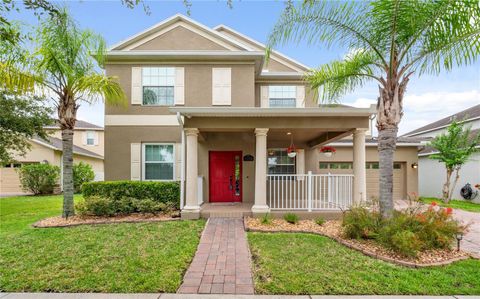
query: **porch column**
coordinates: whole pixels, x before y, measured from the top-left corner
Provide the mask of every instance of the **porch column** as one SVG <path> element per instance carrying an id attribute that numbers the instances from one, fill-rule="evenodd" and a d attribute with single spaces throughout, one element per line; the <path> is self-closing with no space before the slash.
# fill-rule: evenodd
<path id="1" fill-rule="evenodd" d="M 354 176 L 353 189 L 353 202 L 358 204 L 358 203 L 366 201 L 366 160 L 365 139 L 366 129 L 357 129 L 353 134 L 353 172 Z"/>
<path id="2" fill-rule="evenodd" d="M 267 136 L 268 128 L 255 128 L 256 143 L 255 182 L 255 187 L 254 204 L 252 207 L 252 211 L 253 215 L 258 214 L 268 213 L 270 209 L 266 202 L 267 198 Z"/>
<path id="3" fill-rule="evenodd" d="M 187 148 L 186 149 L 186 173 L 185 200 L 186 204 L 182 210 L 181 215 L 183 219 L 198 219 L 200 216 L 200 207 L 198 204 L 197 194 L 198 160 L 198 154 L 197 150 L 198 144 L 198 136 L 199 130 L 196 128 L 187 128 L 183 131 L 185 131 Z"/>

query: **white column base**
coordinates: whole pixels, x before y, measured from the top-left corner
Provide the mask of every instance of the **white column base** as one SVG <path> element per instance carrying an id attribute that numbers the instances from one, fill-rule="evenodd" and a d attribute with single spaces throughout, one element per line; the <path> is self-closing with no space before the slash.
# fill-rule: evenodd
<path id="1" fill-rule="evenodd" d="M 199 219 L 200 217 L 200 210 L 201 210 L 200 206 L 196 205 L 198 206 L 184 206 L 184 207 L 181 211 L 181 218 L 184 219 Z"/>
<path id="2" fill-rule="evenodd" d="M 257 214 L 265 214 L 270 212 L 270 209 L 268 205 L 253 205 L 251 209 L 251 210 L 254 215 Z"/>

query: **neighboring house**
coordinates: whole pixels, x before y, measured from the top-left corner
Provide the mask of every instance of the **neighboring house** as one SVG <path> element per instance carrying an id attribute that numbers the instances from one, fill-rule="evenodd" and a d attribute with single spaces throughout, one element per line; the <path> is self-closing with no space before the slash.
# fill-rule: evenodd
<path id="1" fill-rule="evenodd" d="M 430 147 L 424 147 L 419 153 L 419 193 L 421 196 L 436 197 L 442 197 L 442 188 L 446 178 L 446 172 L 445 165 L 437 160 L 430 159 L 430 155 L 436 151 Z M 472 133 L 477 134 L 480 130 L 480 104 L 417 129 L 403 135 L 406 137 L 422 138 L 427 141 L 445 132 L 450 123 L 454 120 L 464 122 L 465 125 L 472 128 Z M 460 190 L 465 184 L 470 183 L 475 190 L 474 185 L 480 183 L 480 153 L 476 152 L 471 158 L 460 170 L 460 178 L 453 192 L 453 199 L 463 199 L 460 194 Z M 480 193 L 473 201 L 480 202 Z"/>
<path id="2" fill-rule="evenodd" d="M 0 194 L 4 195 L 13 194 L 20 194 L 24 192 L 21 187 L 17 169 L 25 164 L 38 163 L 47 163 L 61 167 L 62 165 L 62 147 L 61 132 L 59 126 L 54 125 L 45 127 L 50 135 L 47 140 L 36 138 L 30 139 L 31 149 L 25 156 L 14 156 L 14 162 L 0 166 Z M 104 150 L 104 132 L 103 128 L 84 121 L 78 120 L 74 132 L 73 158 L 75 163 L 82 161 L 91 165 L 95 173 L 95 180 L 103 180 L 104 174 L 103 156 Z M 61 178 L 59 187 L 61 190 Z"/>
<path id="3" fill-rule="evenodd" d="M 211 29 L 182 15 L 176 15 L 110 48 L 105 72 L 111 76 L 117 76 L 129 99 L 128 107 L 105 106 L 105 180 L 181 181 L 181 199 L 182 217 L 199 218 L 201 211 L 215 203 L 239 203 L 254 214 L 287 210 L 306 211 L 337 210 L 378 195 L 378 155 L 374 146 L 375 140 L 365 139 L 376 107 L 356 108 L 339 105 L 317 105 L 312 91 L 302 79 L 308 67 L 275 51 L 271 55 L 270 61 L 266 62 L 264 45 L 223 25 Z M 405 198 L 408 192 L 417 191 L 417 173 L 411 166 L 417 163 L 417 142 L 399 143 L 395 159 L 396 164 L 395 196 Z M 328 159 L 318 151 L 324 145 L 332 143 L 339 148 L 337 154 Z M 350 140 L 341 140 L 350 136 Z"/>

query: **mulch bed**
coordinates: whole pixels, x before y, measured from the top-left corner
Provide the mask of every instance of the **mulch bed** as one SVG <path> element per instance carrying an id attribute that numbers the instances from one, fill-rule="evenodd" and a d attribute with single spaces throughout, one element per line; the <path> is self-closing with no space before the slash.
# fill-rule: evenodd
<path id="1" fill-rule="evenodd" d="M 451 250 L 431 250 L 422 252 L 415 258 L 411 258 L 403 256 L 391 250 L 372 240 L 363 240 L 347 239 L 343 237 L 342 231 L 341 222 L 337 220 L 327 221 L 322 225 L 317 224 L 311 220 L 302 220 L 295 224 L 291 224 L 281 219 L 272 219 L 270 224 L 262 224 L 258 218 L 245 218 L 244 223 L 246 230 L 256 232 L 285 232 L 289 233 L 294 232 L 309 233 L 316 234 L 328 237 L 348 247 L 359 251 L 368 256 L 373 257 L 388 262 L 404 266 L 416 268 L 423 267 L 446 265 L 459 260 L 467 259 L 471 257 L 469 253 L 463 251 Z"/>
<path id="2" fill-rule="evenodd" d="M 33 227 L 38 228 L 65 227 L 83 225 L 108 224 L 115 223 L 127 223 L 150 222 L 155 222 L 168 221 L 179 220 L 179 217 L 172 217 L 171 215 L 161 214 L 154 215 L 150 214 L 138 214 L 134 214 L 109 217 L 103 216 L 74 216 L 67 219 L 63 218 L 59 216 L 52 217 L 41 220 L 33 224 Z"/>

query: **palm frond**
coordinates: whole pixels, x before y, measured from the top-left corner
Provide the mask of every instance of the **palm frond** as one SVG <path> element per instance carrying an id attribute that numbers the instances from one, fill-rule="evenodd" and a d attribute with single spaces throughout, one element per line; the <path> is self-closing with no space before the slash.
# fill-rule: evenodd
<path id="1" fill-rule="evenodd" d="M 34 90 L 35 81 L 35 77 L 31 74 L 18 68 L 13 65 L 8 63 L 0 62 L 0 89 L 2 89 L 17 93 L 28 93 Z"/>
<path id="2" fill-rule="evenodd" d="M 267 47 L 267 59 L 269 56 L 272 47 L 292 41 L 298 43 L 305 40 L 308 44 L 318 44 L 322 43 L 329 47 L 335 45 L 350 48 L 360 48 L 372 50 L 384 65 L 388 65 L 381 51 L 373 41 L 370 33 L 365 29 L 367 25 L 365 15 L 368 11 L 368 6 L 363 2 L 357 1 L 347 2 L 341 3 L 329 1 L 308 1 L 302 4 L 289 6 L 280 17 L 269 36 Z"/>
<path id="3" fill-rule="evenodd" d="M 421 74 L 425 73 L 434 74 L 438 74 L 443 69 L 448 71 L 455 67 L 472 64 L 477 60 L 480 54 L 480 7 L 477 1 L 468 0 L 462 1 L 443 0 L 448 4 L 444 6 L 440 16 L 428 29 L 427 27 L 419 40 L 417 47 L 411 50 L 408 66 Z"/>
<path id="4" fill-rule="evenodd" d="M 91 103 L 100 99 L 98 97 L 102 97 L 104 101 L 110 105 L 126 105 L 126 96 L 118 81 L 117 77 L 102 75 L 104 74 L 93 74 L 85 76 L 78 79 L 73 87 L 74 93 L 81 94 L 84 100 Z"/>
<path id="5" fill-rule="evenodd" d="M 375 61 L 376 57 L 375 53 L 360 49 L 355 51 L 343 60 L 334 61 L 308 73 L 305 79 L 315 90 L 319 88 L 319 99 L 323 102 L 327 103 L 332 102 L 336 102 L 340 97 L 372 80 L 376 80 L 379 84 L 384 85 L 383 79 L 375 74 Z"/>

